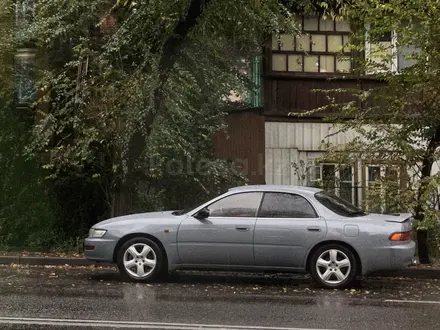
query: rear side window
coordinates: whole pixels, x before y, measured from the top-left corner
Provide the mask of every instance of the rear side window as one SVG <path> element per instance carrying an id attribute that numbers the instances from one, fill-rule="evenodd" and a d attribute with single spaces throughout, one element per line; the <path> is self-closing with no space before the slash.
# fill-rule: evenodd
<path id="1" fill-rule="evenodd" d="M 323 205 L 335 213 L 342 216 L 349 217 L 353 217 L 364 216 L 367 214 L 363 210 L 358 208 L 350 203 L 332 194 L 323 191 L 315 194 L 315 198 Z"/>
<path id="2" fill-rule="evenodd" d="M 316 218 L 318 217 L 315 211 L 309 202 L 303 197 L 298 195 L 286 193 L 265 193 L 264 195 L 262 204 L 259 213 L 259 218 Z"/>

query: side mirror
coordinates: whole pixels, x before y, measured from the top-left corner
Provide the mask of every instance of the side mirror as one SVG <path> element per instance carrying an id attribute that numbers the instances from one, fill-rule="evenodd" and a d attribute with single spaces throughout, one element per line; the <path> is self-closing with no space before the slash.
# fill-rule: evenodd
<path id="1" fill-rule="evenodd" d="M 206 208 L 202 208 L 204 209 L 199 210 L 195 215 L 194 217 L 199 220 L 202 220 L 208 218 L 210 214 L 209 210 Z"/>

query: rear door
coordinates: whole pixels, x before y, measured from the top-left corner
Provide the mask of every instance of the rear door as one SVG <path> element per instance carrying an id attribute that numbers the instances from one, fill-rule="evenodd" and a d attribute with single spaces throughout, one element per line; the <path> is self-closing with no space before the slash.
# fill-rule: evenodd
<path id="1" fill-rule="evenodd" d="M 306 254 L 311 246 L 326 236 L 327 228 L 325 220 L 319 216 L 314 208 L 311 204 L 305 197 L 295 194 L 289 193 L 267 192 L 264 196 L 257 218 L 254 239 L 254 249 L 256 266 L 260 266 L 298 268 L 303 268 Z"/>

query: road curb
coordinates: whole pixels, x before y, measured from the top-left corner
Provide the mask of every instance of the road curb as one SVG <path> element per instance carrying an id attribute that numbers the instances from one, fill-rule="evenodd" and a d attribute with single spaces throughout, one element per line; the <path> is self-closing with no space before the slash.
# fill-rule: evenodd
<path id="1" fill-rule="evenodd" d="M 414 267 L 410 267 L 405 269 L 394 271 L 384 272 L 377 272 L 368 276 L 375 277 L 401 277 L 408 278 L 431 279 L 440 279 L 440 268 L 424 268 Z"/>
<path id="2" fill-rule="evenodd" d="M 104 263 L 96 262 L 83 258 L 54 257 L 45 257 L 23 256 L 0 256 L 0 265 L 8 265 L 12 264 L 25 265 L 30 265 L 41 266 L 45 265 L 56 266 L 61 266 L 65 265 L 72 266 L 93 266 L 112 267 L 115 265 L 108 263 Z"/>
<path id="3" fill-rule="evenodd" d="M 95 262 L 84 258 L 52 257 L 45 257 L 23 256 L 0 256 L 0 265 L 9 265 L 14 264 L 23 265 L 46 266 L 44 265 L 53 266 L 61 266 L 65 265 L 72 266 L 90 266 L 113 267 L 115 264 Z M 368 277 L 402 277 L 409 278 L 432 279 L 440 279 L 440 268 L 430 268 L 410 267 L 408 268 L 396 271 L 378 272 L 368 275 Z"/>

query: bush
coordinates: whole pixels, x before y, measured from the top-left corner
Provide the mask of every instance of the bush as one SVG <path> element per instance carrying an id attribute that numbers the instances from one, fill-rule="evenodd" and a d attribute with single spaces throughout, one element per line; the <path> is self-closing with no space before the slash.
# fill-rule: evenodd
<path id="1" fill-rule="evenodd" d="M 23 153 L 28 137 L 22 125 L 18 121 L 13 110 L 8 107 L 3 107 L 0 111 L 0 245 L 4 247 L 11 247 L 50 248 L 54 242 L 56 228 L 55 224 L 56 218 L 48 190 L 43 183 L 42 177 L 34 160 L 26 159 Z"/>

